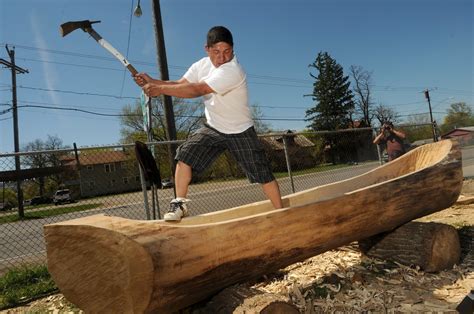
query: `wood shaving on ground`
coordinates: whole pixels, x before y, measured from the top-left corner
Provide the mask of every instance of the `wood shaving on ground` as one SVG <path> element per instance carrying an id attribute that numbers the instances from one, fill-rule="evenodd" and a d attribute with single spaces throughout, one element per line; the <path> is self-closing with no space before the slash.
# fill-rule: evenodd
<path id="1" fill-rule="evenodd" d="M 265 292 L 286 295 L 299 309 L 301 313 L 342 312 L 452 312 L 474 285 L 474 256 L 470 254 L 464 258 L 463 262 L 449 270 L 436 273 L 426 273 L 416 268 L 409 267 L 399 264 L 366 257 L 362 255 L 355 244 L 326 252 L 302 262 L 287 267 L 265 281 L 258 283 L 254 287 Z"/>

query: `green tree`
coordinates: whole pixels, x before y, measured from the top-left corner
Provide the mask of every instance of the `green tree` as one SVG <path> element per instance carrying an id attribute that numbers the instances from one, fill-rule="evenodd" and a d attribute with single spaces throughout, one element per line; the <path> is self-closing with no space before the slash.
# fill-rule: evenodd
<path id="1" fill-rule="evenodd" d="M 432 123 L 431 125 L 430 117 L 428 113 L 422 114 L 415 114 L 407 117 L 407 122 L 408 126 L 404 129 L 406 135 L 409 142 L 413 142 L 419 140 L 423 140 L 433 138 Z"/>
<path id="2" fill-rule="evenodd" d="M 68 146 L 63 145 L 63 141 L 57 136 L 48 135 L 46 140 L 37 139 L 26 144 L 23 148 L 23 151 L 34 152 L 30 154 L 22 156 L 21 161 L 24 168 L 37 168 L 56 167 L 60 165 L 60 154 L 54 152 L 54 150 L 66 148 Z M 42 176 L 28 181 L 34 183 L 38 188 L 39 190 L 31 189 L 30 194 L 38 194 L 43 197 L 48 192 L 52 192 L 57 186 L 60 180 L 58 175 L 54 175 L 47 177 Z"/>
<path id="3" fill-rule="evenodd" d="M 187 138 L 193 132 L 202 126 L 202 122 L 204 118 L 204 106 L 202 101 L 185 100 L 178 98 L 173 98 L 173 106 L 176 132 L 178 140 Z M 142 108 L 139 100 L 136 103 L 127 105 L 122 108 L 121 127 L 121 131 L 122 143 L 133 143 L 138 140 L 144 142 L 148 142 L 147 134 L 144 129 Z M 159 142 L 168 140 L 164 106 L 161 97 L 152 98 L 152 140 Z M 170 176 L 172 172 L 168 154 L 168 145 L 159 145 L 154 148 L 154 153 L 161 172 L 163 177 Z"/>
<path id="4" fill-rule="evenodd" d="M 205 119 L 204 114 L 204 105 L 202 101 L 198 100 L 188 100 L 177 98 L 173 98 L 173 108 L 174 112 L 177 137 L 179 140 L 185 139 L 192 133 L 202 126 Z M 143 116 L 140 101 L 135 102 L 137 103 L 127 105 L 122 108 L 121 127 L 121 138 L 122 143 L 132 143 L 138 140 L 145 142 L 147 141 L 147 135 L 144 130 Z M 166 121 L 164 113 L 164 107 L 160 97 L 152 99 L 152 124 L 153 128 L 152 133 L 152 139 L 157 142 L 169 140 L 166 134 Z M 171 176 L 171 169 L 169 162 L 167 150 L 167 146 L 163 145 L 157 145 L 154 151 L 156 159 L 160 166 L 160 170 L 163 176 Z M 262 114 L 258 105 L 252 105 L 251 112 L 255 123 L 255 127 L 258 133 L 268 132 L 270 130 L 268 125 L 262 120 Z M 229 172 L 229 167 L 223 166 L 226 172 Z"/>
<path id="5" fill-rule="evenodd" d="M 311 73 L 309 75 L 315 79 L 313 86 L 313 99 L 316 105 L 306 111 L 306 121 L 312 122 L 308 127 L 314 130 L 333 130 L 344 129 L 348 127 L 350 123 L 350 114 L 354 109 L 353 95 L 350 86 L 349 77 L 344 75 L 342 66 L 337 63 L 327 52 L 320 52 L 315 61 L 308 66 L 318 70 L 319 74 L 316 76 Z"/>
<path id="6" fill-rule="evenodd" d="M 315 101 L 315 106 L 306 111 L 306 121 L 310 122 L 309 128 L 313 130 L 321 130 L 334 131 L 349 128 L 352 124 L 351 115 L 354 111 L 353 95 L 350 86 L 349 77 L 344 75 L 342 66 L 337 63 L 327 52 L 320 52 L 315 61 L 308 66 L 319 71 L 318 75 L 313 75 L 310 71 L 310 76 L 316 80 L 313 86 L 313 101 Z M 345 161 L 344 150 L 347 150 L 341 138 L 337 133 L 329 132 L 324 137 L 325 147 L 328 147 L 328 152 L 333 163 Z"/>
<path id="7" fill-rule="evenodd" d="M 175 126 L 178 139 L 184 139 L 191 133 L 200 127 L 204 118 L 203 105 L 201 101 L 188 101 L 178 98 L 173 98 L 173 107 L 175 119 Z M 121 127 L 122 143 L 130 143 L 136 140 L 146 140 L 147 136 L 144 130 L 142 109 L 139 100 L 134 105 L 129 104 L 122 108 Z M 154 141 L 164 141 L 168 140 L 166 133 L 166 123 L 164 107 L 161 97 L 156 98 L 152 98 L 152 127 L 153 125 L 152 136 Z"/>
<path id="8" fill-rule="evenodd" d="M 442 133 L 445 133 L 455 128 L 470 126 L 474 126 L 474 117 L 473 112 L 471 107 L 464 102 L 460 102 L 451 104 L 450 108 L 447 109 L 447 115 L 445 116 L 443 124 L 441 128 Z"/>
<path id="9" fill-rule="evenodd" d="M 12 189 L 4 186 L 0 189 L 1 193 L 1 202 L 5 204 L 8 204 L 14 207 L 18 206 L 17 192 Z"/>

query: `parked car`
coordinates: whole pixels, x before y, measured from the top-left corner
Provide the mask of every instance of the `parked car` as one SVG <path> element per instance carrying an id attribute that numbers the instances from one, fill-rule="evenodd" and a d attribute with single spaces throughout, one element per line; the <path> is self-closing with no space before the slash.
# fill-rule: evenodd
<path id="1" fill-rule="evenodd" d="M 64 203 L 71 203 L 72 201 L 70 194 L 70 190 L 68 189 L 62 189 L 56 191 L 53 197 L 53 203 L 56 205 Z"/>
<path id="2" fill-rule="evenodd" d="M 51 203 L 51 198 L 43 196 L 36 196 L 32 198 L 29 203 L 31 204 L 29 205 L 35 205 L 46 204 Z"/>
<path id="3" fill-rule="evenodd" d="M 162 182 L 162 187 L 163 189 L 168 188 L 173 188 L 174 184 L 170 179 L 163 179 Z"/>

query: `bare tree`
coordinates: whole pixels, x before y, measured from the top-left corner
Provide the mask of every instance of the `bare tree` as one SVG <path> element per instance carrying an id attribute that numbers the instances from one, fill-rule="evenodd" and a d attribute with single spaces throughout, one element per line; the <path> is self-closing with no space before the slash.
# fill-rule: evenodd
<path id="1" fill-rule="evenodd" d="M 57 153 L 51 152 L 52 153 L 42 153 L 32 154 L 26 155 L 22 157 L 22 164 L 28 168 L 37 168 L 56 167 L 60 165 L 60 157 Z M 57 136 L 48 135 L 46 141 L 39 139 L 33 141 L 26 144 L 22 150 L 32 152 L 37 151 L 53 151 L 58 149 L 67 148 L 63 145 L 63 141 Z M 39 191 L 39 195 L 42 196 L 45 194 L 45 183 L 46 185 L 45 177 L 41 176 L 33 179 L 32 182 L 38 184 Z M 49 177 L 49 178 L 57 183 L 59 179 L 58 175 L 53 175 Z"/>
<path id="2" fill-rule="evenodd" d="M 264 122 L 263 115 L 261 109 L 258 104 L 255 104 L 251 106 L 251 111 L 255 129 L 257 133 L 266 133 L 270 131 L 271 131 L 271 129 L 268 123 Z"/>
<path id="3" fill-rule="evenodd" d="M 371 98 L 371 92 L 370 88 L 372 81 L 372 72 L 366 71 L 360 66 L 356 66 L 352 65 L 350 68 L 350 74 L 354 82 L 353 90 L 355 97 L 355 107 L 356 113 L 361 116 L 361 120 L 366 127 L 370 127 L 373 119 L 374 115 L 373 109 L 371 108 L 373 104 Z"/>
<path id="4" fill-rule="evenodd" d="M 398 121 L 398 115 L 395 111 L 395 110 L 385 105 L 381 104 L 379 104 L 374 110 L 374 116 L 378 121 L 380 125 L 387 121 L 392 121 L 390 122 L 397 123 Z"/>
<path id="5" fill-rule="evenodd" d="M 424 124 L 431 124 L 430 119 L 430 117 L 428 113 L 424 113 L 420 114 L 414 114 L 407 117 L 407 124 L 417 125 Z"/>

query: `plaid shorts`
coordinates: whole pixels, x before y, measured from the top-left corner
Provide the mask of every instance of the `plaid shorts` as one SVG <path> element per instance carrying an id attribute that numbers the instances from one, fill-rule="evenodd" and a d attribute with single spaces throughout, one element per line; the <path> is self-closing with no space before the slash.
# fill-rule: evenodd
<path id="1" fill-rule="evenodd" d="M 241 133 L 235 134 L 226 134 L 219 132 L 207 125 L 205 126 L 189 137 L 185 143 L 178 147 L 175 159 L 184 163 L 192 167 L 193 172 L 199 173 L 208 168 L 217 157 L 227 149 L 244 171 L 251 183 L 268 183 L 275 179 L 270 168 L 262 143 L 259 140 L 253 126 Z"/>

